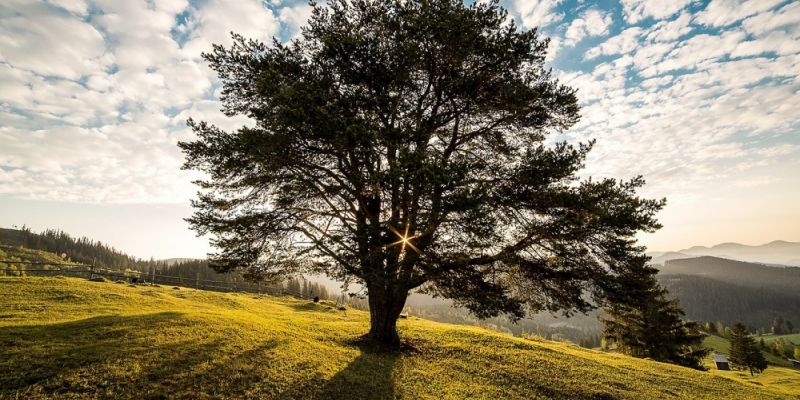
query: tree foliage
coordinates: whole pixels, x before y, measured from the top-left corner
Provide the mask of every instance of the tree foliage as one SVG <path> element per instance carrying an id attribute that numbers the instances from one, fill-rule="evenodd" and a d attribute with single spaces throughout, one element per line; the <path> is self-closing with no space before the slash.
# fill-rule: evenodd
<path id="1" fill-rule="evenodd" d="M 604 336 L 607 342 L 613 343 L 618 351 L 636 357 L 647 358 L 703 370 L 702 359 L 708 354 L 708 350 L 702 347 L 702 341 L 705 335 L 700 332 L 700 323 L 683 320 L 684 314 L 678 305 L 677 299 L 668 299 L 668 292 L 658 284 L 655 275 L 658 270 L 643 265 L 640 269 L 631 272 L 626 278 L 626 285 L 629 289 L 624 291 L 625 295 L 605 310 L 610 319 L 601 319 L 605 327 Z"/>
<path id="2" fill-rule="evenodd" d="M 187 156 L 185 167 L 207 172 L 191 223 L 200 234 L 209 234 L 218 252 L 210 256 L 217 270 L 224 271 L 242 267 L 265 276 L 313 271 L 364 285 L 369 296 L 373 338 L 386 343 L 398 343 L 395 325 L 409 291 L 419 289 L 452 299 L 483 318 L 505 313 L 519 319 L 528 311 L 586 311 L 617 290 L 616 275 L 646 258 L 633 238 L 637 232 L 658 229 L 654 215 L 664 202 L 638 198 L 635 192 L 644 183 L 640 177 L 629 181 L 578 179 L 592 142 L 574 145 L 547 139 L 579 121 L 575 90 L 558 82 L 544 65 L 547 43 L 535 30 L 521 31 L 495 1 L 465 6 L 461 0 L 333 0 L 316 7 L 301 36 L 287 45 L 276 42 L 269 45 L 235 35 L 232 47 L 217 46 L 205 58 L 223 81 L 222 99 L 227 116 L 246 115 L 255 123 L 229 132 L 206 122 L 188 121 L 198 140 L 179 144 Z"/>
<path id="3" fill-rule="evenodd" d="M 730 353 L 728 358 L 730 363 L 736 368 L 748 370 L 752 375 L 756 372 L 762 373 L 768 366 L 767 362 L 756 343 L 754 338 L 748 333 L 745 327 L 742 323 L 738 322 L 733 325 L 731 338 Z"/>

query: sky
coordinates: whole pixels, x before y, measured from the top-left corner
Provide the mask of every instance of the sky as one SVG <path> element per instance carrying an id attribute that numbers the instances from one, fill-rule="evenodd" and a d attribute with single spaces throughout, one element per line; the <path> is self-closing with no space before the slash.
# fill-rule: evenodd
<path id="1" fill-rule="evenodd" d="M 214 43 L 230 44 L 229 31 L 264 40 L 290 41 L 309 17 L 310 7 L 301 0 L 210 0 L 3 0 L 0 4 L 0 227 L 27 226 L 36 231 L 57 227 L 77 236 L 89 236 L 141 258 L 203 257 L 209 249 L 206 238 L 197 238 L 182 219 L 190 215 L 196 173 L 179 169 L 184 159 L 175 143 L 194 137 L 184 122 L 189 116 L 232 130 L 248 122 L 241 118 L 225 118 L 219 111 L 219 81 L 199 56 Z M 574 142 L 597 139 L 582 176 L 629 178 L 642 174 L 649 184 L 641 191 L 643 196 L 667 199 L 668 205 L 658 216 L 664 227 L 656 233 L 640 235 L 639 240 L 651 249 L 664 251 L 725 242 L 760 244 L 775 240 L 800 241 L 800 2 L 769 0 L 733 1 L 670 0 L 642 1 L 502 0 L 520 30 L 537 28 L 551 40 L 547 62 L 561 81 L 578 89 L 582 118 L 576 126 L 556 139 Z"/>

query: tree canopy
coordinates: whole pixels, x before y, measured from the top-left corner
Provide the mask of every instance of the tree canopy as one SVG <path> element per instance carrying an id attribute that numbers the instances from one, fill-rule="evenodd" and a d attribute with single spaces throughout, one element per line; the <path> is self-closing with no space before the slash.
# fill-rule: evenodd
<path id="1" fill-rule="evenodd" d="M 276 40 L 270 45 L 235 35 L 232 47 L 217 46 L 204 56 L 223 82 L 221 98 L 225 114 L 248 116 L 254 123 L 229 132 L 206 122 L 188 121 L 198 139 L 180 144 L 187 157 L 185 167 L 206 172 L 190 223 L 200 234 L 210 234 L 217 251 L 210 259 L 219 271 L 243 268 L 263 277 L 315 271 L 363 285 L 369 297 L 373 340 L 397 344 L 396 322 L 410 290 L 418 289 L 449 298 L 483 318 L 505 313 L 517 319 L 529 311 L 587 311 L 621 289 L 616 276 L 631 268 L 638 268 L 646 258 L 633 235 L 659 228 L 654 216 L 664 202 L 639 198 L 635 193 L 644 180 L 580 179 L 578 175 L 594 142 L 569 144 L 556 136 L 579 121 L 579 109 L 575 90 L 560 83 L 544 64 L 548 42 L 534 30 L 519 30 L 495 0 L 465 6 L 461 0 L 330 0 L 326 6 L 315 5 L 311 19 L 298 38 L 284 45 Z"/>

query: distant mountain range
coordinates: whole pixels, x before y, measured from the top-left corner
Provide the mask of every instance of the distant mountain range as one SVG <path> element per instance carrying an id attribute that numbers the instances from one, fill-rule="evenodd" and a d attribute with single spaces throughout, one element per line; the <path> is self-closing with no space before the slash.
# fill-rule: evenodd
<path id="1" fill-rule="evenodd" d="M 711 256 L 742 261 L 776 265 L 800 266 L 800 242 L 793 242 L 777 240 L 766 244 L 753 246 L 736 243 L 724 243 L 709 247 L 701 246 L 696 246 L 677 251 L 658 253 L 650 253 L 653 264 L 664 265 L 668 260 L 685 259 L 700 256 Z"/>

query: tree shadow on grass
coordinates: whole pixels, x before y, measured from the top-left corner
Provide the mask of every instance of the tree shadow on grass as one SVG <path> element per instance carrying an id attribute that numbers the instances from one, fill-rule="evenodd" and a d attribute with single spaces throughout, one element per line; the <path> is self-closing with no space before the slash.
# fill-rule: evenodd
<path id="1" fill-rule="evenodd" d="M 305 312 L 337 312 L 336 308 L 328 304 L 320 302 L 321 303 L 316 303 L 309 301 L 310 302 L 297 303 L 293 303 L 289 305 L 294 311 Z"/>
<path id="2" fill-rule="evenodd" d="M 141 399 L 214 397 L 212 393 L 234 385 L 237 390 L 246 391 L 257 379 L 256 370 L 249 374 L 232 374 L 230 368 L 239 368 L 275 346 L 275 342 L 255 343 L 249 350 L 233 347 L 226 338 L 184 337 L 197 326 L 197 321 L 173 311 L 140 315 L 124 316 L 100 316 L 74 321 L 49 324 L 0 327 L 0 371 L 7 371 L 0 375 L 0 398 L 54 397 L 103 398 L 136 398 Z M 230 383 L 231 374 L 246 381 Z"/>
<path id="3" fill-rule="evenodd" d="M 358 357 L 328 380 L 312 398 L 320 400 L 340 400 L 360 399 L 377 400 L 401 398 L 400 394 L 395 382 L 397 378 L 395 369 L 403 356 L 404 351 L 392 351 L 380 348 L 363 339 L 360 339 L 347 343 L 360 349 Z"/>

